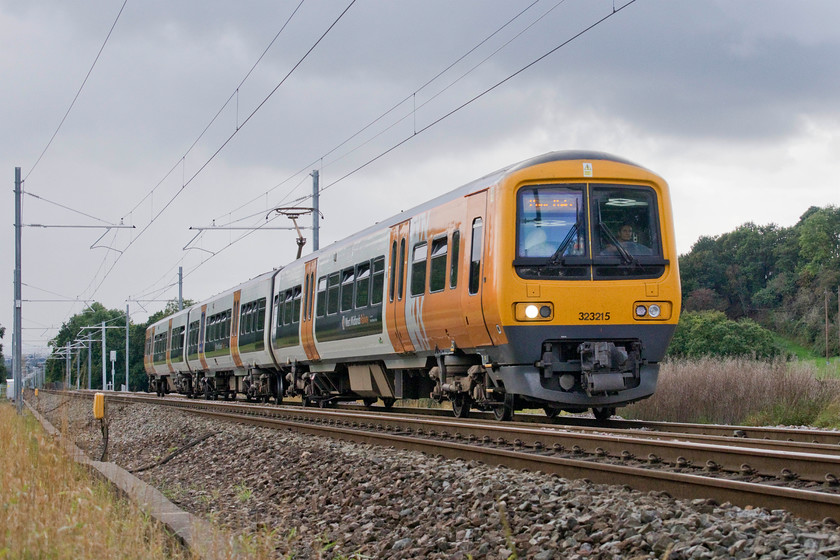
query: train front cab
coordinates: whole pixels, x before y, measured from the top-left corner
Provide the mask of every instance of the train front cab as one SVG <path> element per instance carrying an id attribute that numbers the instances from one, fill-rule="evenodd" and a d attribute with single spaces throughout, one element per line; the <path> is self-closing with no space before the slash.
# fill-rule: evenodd
<path id="1" fill-rule="evenodd" d="M 508 407 L 542 406 L 551 417 L 561 410 L 579 412 L 591 407 L 597 418 L 608 418 L 618 407 L 650 396 L 655 390 L 660 365 L 680 314 L 680 287 L 668 185 L 659 176 L 628 162 L 594 158 L 543 163 L 516 171 L 498 186 L 492 243 L 496 250 L 485 281 L 495 287 L 485 292 L 484 307 L 489 329 L 497 319 L 507 341 L 488 350 L 485 369 L 496 389 L 513 396 L 505 401 Z"/>

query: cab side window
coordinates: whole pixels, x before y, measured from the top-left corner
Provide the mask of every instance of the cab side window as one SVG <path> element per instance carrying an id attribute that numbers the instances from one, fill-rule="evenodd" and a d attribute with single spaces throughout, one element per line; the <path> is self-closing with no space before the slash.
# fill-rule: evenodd
<path id="1" fill-rule="evenodd" d="M 481 267 L 481 263 L 483 248 L 483 223 L 481 217 L 474 219 L 472 227 L 472 240 L 471 255 L 469 275 L 469 294 L 477 294 L 480 286 Z"/>

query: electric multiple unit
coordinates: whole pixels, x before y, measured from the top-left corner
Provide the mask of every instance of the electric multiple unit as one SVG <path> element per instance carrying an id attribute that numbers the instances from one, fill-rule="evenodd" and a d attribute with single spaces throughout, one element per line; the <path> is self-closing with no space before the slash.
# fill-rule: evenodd
<path id="1" fill-rule="evenodd" d="M 549 153 L 502 169 L 154 324 L 148 329 L 145 363 L 150 382 L 160 395 L 173 390 L 193 396 L 229 398 L 243 392 L 249 400 L 299 394 L 306 402 L 325 406 L 341 400 L 383 401 L 388 407 L 397 399 L 432 398 L 451 401 L 454 414 L 465 417 L 471 409 L 492 410 L 498 419 L 508 419 L 517 408 L 544 408 L 548 415 L 592 408 L 598 418 L 608 418 L 618 407 L 649 396 L 655 391 L 659 367 L 680 315 L 680 287 L 668 185 L 657 175 L 626 160 L 599 152 L 562 151 Z"/>

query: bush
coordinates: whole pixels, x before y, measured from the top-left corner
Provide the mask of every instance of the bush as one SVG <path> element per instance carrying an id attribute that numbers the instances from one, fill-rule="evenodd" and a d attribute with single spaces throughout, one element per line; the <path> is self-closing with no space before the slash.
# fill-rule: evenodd
<path id="1" fill-rule="evenodd" d="M 681 317 L 667 355 L 674 358 L 699 358 L 707 356 L 730 357 L 751 357 L 767 359 L 782 355 L 782 349 L 776 342 L 771 332 L 749 319 L 742 319 L 736 322 L 726 318 L 725 314 L 719 311 L 704 311 L 700 312 L 686 312 Z"/>

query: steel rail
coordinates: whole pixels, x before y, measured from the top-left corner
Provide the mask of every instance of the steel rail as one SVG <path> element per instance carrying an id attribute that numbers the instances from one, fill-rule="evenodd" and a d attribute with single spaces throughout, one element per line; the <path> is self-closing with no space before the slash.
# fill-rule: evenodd
<path id="1" fill-rule="evenodd" d="M 699 442 L 705 441 L 710 443 L 733 438 L 744 440 L 769 440 L 791 444 L 800 443 L 808 445 L 799 449 L 820 449 L 820 452 L 833 453 L 832 447 L 840 454 L 840 430 L 829 430 L 711 424 L 703 424 L 615 419 L 601 421 L 573 416 L 561 416 L 551 419 L 543 415 L 523 413 L 515 413 L 510 425 L 527 424 L 537 424 L 562 429 L 591 430 L 614 433 L 624 429 L 629 433 L 633 432 L 642 437 L 655 437 L 667 434 Z M 388 409 L 376 405 L 369 407 L 353 404 L 341 404 L 333 409 L 363 411 L 382 414 L 409 414 L 452 419 L 452 410 L 439 408 L 395 407 Z M 472 411 L 470 417 L 461 421 L 495 421 L 492 413 Z M 283 406 L 300 407 L 300 403 L 284 401 Z M 147 397 L 145 393 L 130 393 L 137 398 Z M 161 398 L 148 395 L 148 398 L 162 402 Z M 823 448 L 809 447 L 813 444 L 823 445 Z M 183 398 L 173 394 L 166 398 Z"/>
<path id="2" fill-rule="evenodd" d="M 374 414 L 337 410 L 294 407 L 259 407 L 236 403 L 121 395 L 109 395 L 110 402 L 161 404 L 223 419 L 274 428 L 287 427 L 309 433 L 381 445 L 389 445 L 468 460 L 472 458 L 491 464 L 555 473 L 568 478 L 584 478 L 605 484 L 625 484 L 639 490 L 661 490 L 677 498 L 709 498 L 741 505 L 783 509 L 807 518 L 840 520 L 840 494 L 715 477 L 668 470 L 650 465 L 644 467 L 611 463 L 596 458 L 611 455 L 604 447 L 612 442 L 624 447 L 621 464 L 634 456 L 626 447 L 637 444 L 642 451 L 653 449 L 652 445 L 665 443 L 661 450 L 670 449 L 686 462 L 684 455 L 687 449 L 697 451 L 709 446 L 730 464 L 738 462 L 737 453 L 746 453 L 752 457 L 771 456 L 772 461 L 788 461 L 788 465 L 801 465 L 806 473 L 819 472 L 827 464 L 834 467 L 839 459 L 835 456 L 800 453 L 787 453 L 741 447 L 736 449 L 690 443 L 689 447 L 679 447 L 686 442 L 560 431 L 557 426 L 531 427 L 505 423 L 461 422 L 455 418 L 435 419 L 394 414 Z M 570 451 L 572 455 L 579 455 L 585 450 L 576 443 L 567 449 L 561 438 L 584 444 L 590 436 L 597 436 L 594 457 L 558 456 L 557 452 Z M 658 463 L 663 457 L 650 453 L 651 463 Z M 808 467 L 809 460 L 823 467 Z"/>
<path id="3" fill-rule="evenodd" d="M 757 475 L 783 479 L 836 484 L 840 478 L 840 457 L 836 454 L 796 451 L 786 448 L 782 441 L 763 446 L 764 440 L 725 439 L 715 443 L 686 441 L 677 436 L 671 439 L 640 437 L 636 434 L 620 433 L 566 431 L 555 426 L 533 427 L 504 423 L 465 422 L 452 418 L 433 418 L 381 413 L 372 416 L 364 411 L 265 407 L 254 407 L 240 403 L 189 401 L 178 400 L 181 405 L 190 408 L 226 407 L 238 413 L 276 417 L 302 414 L 336 421 L 367 422 L 373 418 L 377 422 L 392 428 L 420 430 L 459 431 L 463 436 L 488 441 L 506 440 L 531 449 L 556 449 L 626 460 L 631 459 L 654 462 L 664 462 L 681 468 L 696 467 L 751 476 Z M 158 404 L 162 400 L 145 399 Z"/>
<path id="4" fill-rule="evenodd" d="M 369 431 L 326 424 L 315 424 L 288 419 L 247 416 L 226 412 L 195 409 L 195 412 L 212 417 L 274 429 L 288 428 L 305 433 L 361 443 L 390 446 L 442 456 L 449 459 L 476 460 L 489 464 L 553 474 L 567 478 L 585 479 L 597 483 L 615 485 L 627 485 L 639 491 L 659 491 L 679 499 L 710 498 L 720 503 L 729 502 L 743 507 L 752 506 L 786 510 L 799 516 L 811 519 L 840 519 L 840 495 L 715 478 L 622 465 L 599 463 L 578 459 L 551 456 L 504 449 L 383 432 Z"/>
<path id="5" fill-rule="evenodd" d="M 643 461 L 666 463 L 678 468 L 691 467 L 751 476 L 757 475 L 791 481 L 799 480 L 837 485 L 840 478 L 840 449 L 826 444 L 815 444 L 686 434 L 641 432 L 628 430 L 599 430 L 571 431 L 558 426 L 542 425 L 532 427 L 513 423 L 485 422 L 474 420 L 420 417 L 379 412 L 374 415 L 377 421 L 393 428 L 420 430 L 460 430 L 463 436 L 490 441 L 508 439 L 523 447 L 534 449 L 547 448 L 625 460 L 637 459 Z M 261 415 L 276 417 L 298 414 L 349 421 L 364 422 L 372 418 L 370 411 L 263 407 L 227 401 L 218 402 L 183 399 L 164 399 L 134 395 L 130 396 L 109 396 L 111 400 L 123 399 L 197 409 L 226 407 L 240 414 Z"/>

